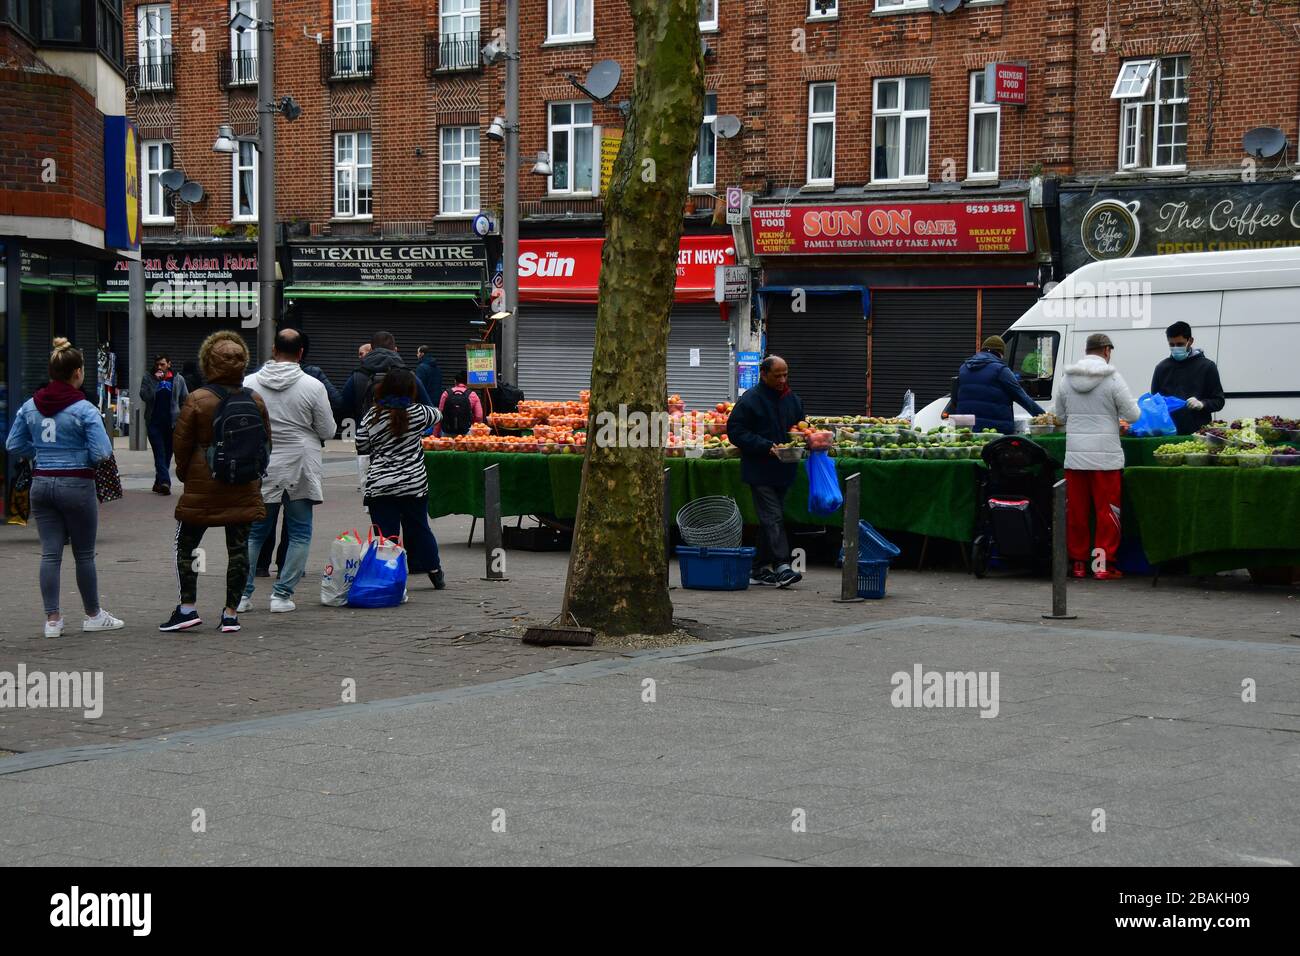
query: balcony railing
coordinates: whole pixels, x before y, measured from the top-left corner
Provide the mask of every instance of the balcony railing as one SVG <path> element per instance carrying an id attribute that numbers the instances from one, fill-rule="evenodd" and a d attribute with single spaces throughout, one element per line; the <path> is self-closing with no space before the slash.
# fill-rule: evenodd
<path id="1" fill-rule="evenodd" d="M 425 75 L 430 78 L 439 73 L 481 70 L 482 63 L 479 31 L 454 34 L 425 34 Z"/>
<path id="2" fill-rule="evenodd" d="M 256 85 L 258 80 L 258 72 L 257 55 L 255 51 L 227 50 L 218 51 L 217 57 L 218 77 L 220 84 L 227 87 Z"/>
<path id="3" fill-rule="evenodd" d="M 365 42 L 336 43 L 329 42 L 322 43 L 320 49 L 322 81 L 357 79 L 369 78 L 373 76 L 377 47 L 373 42 Z"/>
<path id="4" fill-rule="evenodd" d="M 160 56 L 141 59 L 128 59 L 127 64 L 127 85 L 134 86 L 137 91 L 149 92 L 158 91 L 169 91 L 174 89 L 173 54 L 169 53 Z"/>

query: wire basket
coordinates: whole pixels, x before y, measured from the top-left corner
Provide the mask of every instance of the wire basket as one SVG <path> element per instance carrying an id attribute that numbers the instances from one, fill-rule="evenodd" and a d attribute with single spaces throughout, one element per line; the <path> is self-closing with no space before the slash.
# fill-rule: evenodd
<path id="1" fill-rule="evenodd" d="M 676 521 L 684 543 L 694 547 L 721 548 L 736 548 L 742 545 L 743 520 L 739 507 L 732 498 L 724 496 L 710 496 L 693 500 L 682 507 L 677 514 Z"/>

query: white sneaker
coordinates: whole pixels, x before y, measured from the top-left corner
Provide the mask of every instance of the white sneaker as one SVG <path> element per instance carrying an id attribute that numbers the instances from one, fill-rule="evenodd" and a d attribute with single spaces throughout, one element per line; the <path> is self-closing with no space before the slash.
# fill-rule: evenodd
<path id="1" fill-rule="evenodd" d="M 237 613 L 242 613 L 252 610 L 251 598 L 247 596 L 242 596 L 237 607 Z"/>
<path id="2" fill-rule="evenodd" d="M 296 607 L 295 603 L 289 598 L 282 598 L 272 594 L 270 601 L 270 611 L 273 613 L 285 613 L 294 611 Z"/>
<path id="3" fill-rule="evenodd" d="M 102 608 L 94 618 L 88 617 L 84 619 L 82 628 L 83 632 L 91 632 L 112 630 L 122 628 L 125 623 L 120 619 L 118 619 Z"/>
<path id="4" fill-rule="evenodd" d="M 44 636 L 47 638 L 57 638 L 62 636 L 65 628 L 65 622 L 63 618 L 60 618 L 56 621 L 46 621 L 44 627 Z"/>

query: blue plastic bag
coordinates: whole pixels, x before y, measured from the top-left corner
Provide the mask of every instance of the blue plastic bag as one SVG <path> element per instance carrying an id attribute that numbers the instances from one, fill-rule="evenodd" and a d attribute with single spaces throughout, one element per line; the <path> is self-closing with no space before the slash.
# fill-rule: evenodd
<path id="1" fill-rule="evenodd" d="M 1137 400 L 1141 413 L 1137 421 L 1130 426 L 1130 434 L 1138 437 L 1168 435 L 1176 434 L 1177 429 L 1170 414 L 1184 407 L 1186 403 L 1184 399 L 1159 394 L 1145 393 Z"/>
<path id="2" fill-rule="evenodd" d="M 347 596 L 347 606 L 362 608 L 386 608 L 400 605 L 405 597 L 408 572 L 406 552 L 396 539 L 377 537 L 367 543 Z"/>
<path id="3" fill-rule="evenodd" d="M 843 506 L 843 497 L 840 489 L 835 466 L 825 451 L 813 451 L 805 461 L 809 482 L 808 511 L 813 514 L 824 516 L 833 514 Z"/>

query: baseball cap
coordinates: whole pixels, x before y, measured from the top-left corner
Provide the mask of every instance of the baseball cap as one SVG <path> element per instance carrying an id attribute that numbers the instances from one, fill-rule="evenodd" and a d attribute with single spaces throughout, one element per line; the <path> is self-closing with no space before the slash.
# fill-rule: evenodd
<path id="1" fill-rule="evenodd" d="M 1085 346 L 1085 351 L 1091 352 L 1105 348 L 1114 348 L 1112 341 L 1105 333 L 1094 333 L 1088 336 Z"/>

